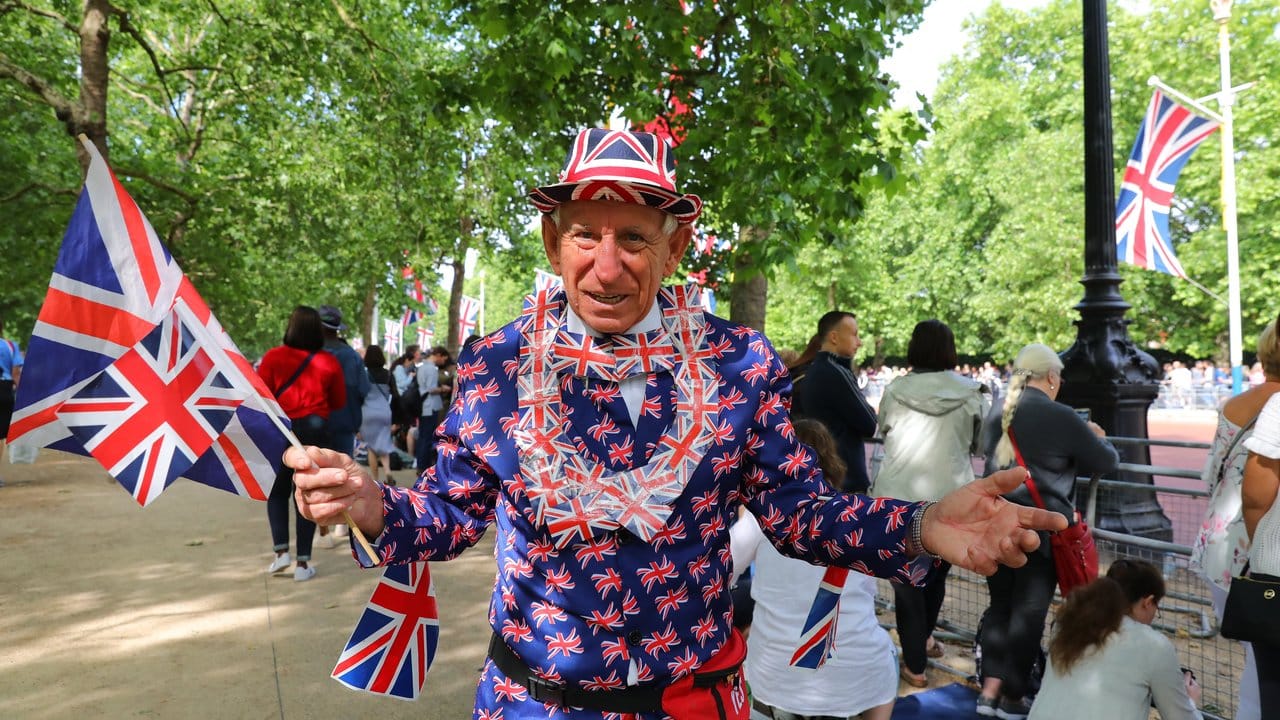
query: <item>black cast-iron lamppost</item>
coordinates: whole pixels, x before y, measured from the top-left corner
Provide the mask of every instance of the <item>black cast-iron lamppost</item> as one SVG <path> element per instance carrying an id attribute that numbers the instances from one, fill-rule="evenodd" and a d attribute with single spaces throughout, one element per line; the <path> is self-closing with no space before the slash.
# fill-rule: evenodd
<path id="1" fill-rule="evenodd" d="M 1083 0 L 1083 34 L 1085 177 L 1085 271 L 1081 281 L 1085 289 L 1083 300 L 1074 307 L 1079 311 L 1076 342 L 1061 355 L 1064 363 L 1059 401 L 1077 408 L 1089 408 L 1093 419 L 1112 436 L 1148 438 L 1147 409 L 1158 394 L 1159 366 L 1151 356 L 1137 348 L 1128 336 L 1125 312 L 1131 307 L 1120 295 L 1115 236 L 1115 202 L 1109 66 L 1105 0 Z M 1104 529 L 1163 540 L 1172 540 L 1171 524 L 1151 491 L 1100 492 L 1097 525 Z M 1144 446 L 1118 447 L 1123 462 L 1150 463 L 1149 449 Z M 1151 477 L 1120 472 L 1120 479 L 1151 484 Z"/>

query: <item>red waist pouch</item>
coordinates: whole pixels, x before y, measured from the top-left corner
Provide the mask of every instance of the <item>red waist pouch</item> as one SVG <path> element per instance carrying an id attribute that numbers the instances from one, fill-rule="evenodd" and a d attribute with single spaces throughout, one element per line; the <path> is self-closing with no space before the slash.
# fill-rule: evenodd
<path id="1" fill-rule="evenodd" d="M 724 647 L 694 672 L 664 689 L 661 708 L 674 720 L 749 720 L 750 703 L 741 667 L 746 655 L 746 644 L 740 633 L 735 628 Z"/>

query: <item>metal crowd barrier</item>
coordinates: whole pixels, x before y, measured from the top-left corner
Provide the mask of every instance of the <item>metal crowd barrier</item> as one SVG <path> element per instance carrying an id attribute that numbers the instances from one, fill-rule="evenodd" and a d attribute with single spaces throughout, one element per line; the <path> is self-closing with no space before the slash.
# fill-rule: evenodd
<path id="1" fill-rule="evenodd" d="M 1097 476 L 1078 479 L 1078 486 L 1086 491 L 1087 503 L 1083 510 L 1098 545 L 1103 573 L 1110 562 L 1121 557 L 1140 558 L 1163 568 L 1168 592 L 1153 627 L 1167 634 L 1177 649 L 1181 663 L 1195 672 L 1203 692 L 1200 708 L 1205 718 L 1227 720 L 1233 717 L 1244 660 L 1244 649 L 1239 643 L 1220 638 L 1208 582 L 1190 567 L 1191 546 L 1105 530 L 1097 528 L 1096 510 L 1100 494 L 1117 490 L 1154 492 L 1164 511 L 1179 525 L 1199 529 L 1209 491 L 1205 487 L 1183 488 L 1120 481 Z M 948 578 L 947 594 L 935 636 L 949 643 L 947 657 L 928 661 L 936 669 L 976 682 L 972 648 L 979 620 L 988 603 L 985 579 L 975 573 L 954 568 Z M 1200 479 L 1200 470 L 1124 462 L 1117 469 L 1154 478 Z M 1209 443 L 1118 438 L 1107 438 L 1116 445 L 1187 448 L 1208 451 Z M 881 623 L 887 629 L 894 629 L 893 594 L 889 581 L 880 580 L 877 602 Z M 1046 649 L 1052 629 L 1053 613 L 1062 600 L 1055 596 L 1041 644 Z"/>

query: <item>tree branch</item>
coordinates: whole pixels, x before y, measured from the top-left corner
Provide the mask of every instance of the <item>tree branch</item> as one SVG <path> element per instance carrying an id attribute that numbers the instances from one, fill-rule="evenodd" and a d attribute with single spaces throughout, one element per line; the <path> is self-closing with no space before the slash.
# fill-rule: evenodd
<path id="1" fill-rule="evenodd" d="M 48 105 L 54 109 L 59 120 L 64 122 L 71 117 L 73 109 L 73 103 L 62 95 L 45 80 L 12 63 L 4 53 L 0 53 L 0 78 L 12 78 L 33 92 Z"/>
<path id="2" fill-rule="evenodd" d="M 388 52 L 371 38 L 362 27 L 355 23 L 346 10 L 337 0 L 331 0 L 334 8 L 345 25 L 350 29 L 356 32 L 365 42 L 369 46 L 383 52 Z"/>
<path id="3" fill-rule="evenodd" d="M 157 55 L 141 32 L 132 24 L 128 12 L 112 6 L 111 10 L 119 19 L 120 29 L 135 40 L 147 54 L 156 73 L 167 101 L 167 105 L 176 117 L 178 112 L 165 79 L 166 74 L 160 65 Z M 188 130 L 182 118 L 178 118 L 184 133 L 189 136 Z"/>
<path id="4" fill-rule="evenodd" d="M 177 196 L 189 204 L 193 206 L 198 204 L 201 199 L 167 182 L 163 181 L 148 174 L 132 169 L 116 166 L 115 169 L 116 174 L 133 178 L 146 182 L 153 186 L 171 193 Z"/>
<path id="5" fill-rule="evenodd" d="M 76 190 L 48 185 L 43 183 L 31 183 L 24 186 L 8 196 L 0 197 L 0 204 L 6 204 L 17 200 L 29 192 L 36 190 L 43 190 L 50 193 L 58 195 L 67 195 L 73 197 L 78 196 L 78 191 Z"/>
<path id="6" fill-rule="evenodd" d="M 0 15 L 6 14 L 10 9 L 22 9 L 32 14 L 54 20 L 74 34 L 79 34 L 79 27 L 72 23 L 64 16 L 54 11 L 34 7 L 22 2 L 13 1 L 0 4 Z"/>

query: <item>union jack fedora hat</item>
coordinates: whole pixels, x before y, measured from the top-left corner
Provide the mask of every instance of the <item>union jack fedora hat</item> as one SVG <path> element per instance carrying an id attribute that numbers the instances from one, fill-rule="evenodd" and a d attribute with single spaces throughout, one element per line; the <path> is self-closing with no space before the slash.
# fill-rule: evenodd
<path id="1" fill-rule="evenodd" d="M 692 223 L 701 212 L 703 201 L 696 195 L 678 193 L 675 188 L 675 160 L 666 141 L 653 133 L 600 129 L 588 129 L 579 133 L 570 150 L 557 184 L 534 188 L 528 194 L 530 201 L 540 212 L 549 213 L 562 203 L 579 200 L 601 200 L 641 204 L 661 210 L 675 217 L 680 224 Z"/>

